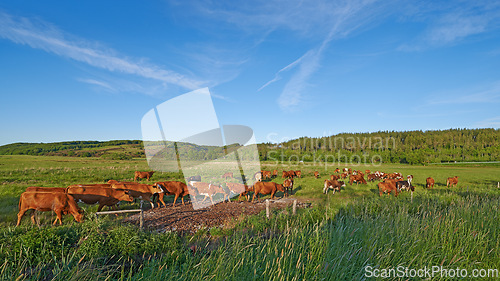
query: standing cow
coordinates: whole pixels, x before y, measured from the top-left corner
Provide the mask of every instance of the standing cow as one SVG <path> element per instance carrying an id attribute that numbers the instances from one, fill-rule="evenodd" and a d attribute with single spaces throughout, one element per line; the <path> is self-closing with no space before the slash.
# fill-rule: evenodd
<path id="1" fill-rule="evenodd" d="M 150 178 L 151 178 L 154 173 L 154 171 L 145 172 L 135 171 L 134 181 L 136 181 L 140 178 L 142 179 L 146 178 L 148 182 Z"/>
<path id="2" fill-rule="evenodd" d="M 432 177 L 428 177 L 426 180 L 426 187 L 428 188 L 430 188 L 434 187 L 435 182 L 433 178 Z"/>
<path id="3" fill-rule="evenodd" d="M 83 217 L 82 212 L 71 195 L 61 192 L 56 192 L 52 193 L 48 192 L 25 192 L 21 194 L 19 202 L 19 209 L 18 218 L 16 226 L 19 226 L 24 215 L 28 210 L 32 209 L 34 210 L 31 216 L 32 223 L 39 225 L 35 220 L 35 211 L 54 211 L 57 217 L 53 223 L 54 226 L 59 220 L 59 224 L 62 225 L 62 215 L 71 213 L 77 222 L 81 222 Z"/>
<path id="4" fill-rule="evenodd" d="M 259 200 L 259 194 L 271 194 L 271 199 L 274 199 L 274 196 L 278 190 L 284 192 L 285 192 L 284 186 L 282 184 L 278 184 L 273 182 L 258 182 L 253 185 L 254 196 L 253 194 L 252 202 L 254 201 L 257 196 L 257 200 Z"/>

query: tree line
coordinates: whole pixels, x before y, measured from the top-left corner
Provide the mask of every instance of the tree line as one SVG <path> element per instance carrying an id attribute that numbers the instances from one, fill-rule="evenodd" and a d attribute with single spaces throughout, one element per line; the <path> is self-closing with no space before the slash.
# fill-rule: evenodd
<path id="1" fill-rule="evenodd" d="M 382 163 L 422 164 L 450 162 L 467 162 L 500 161 L 500 129 L 450 129 L 431 131 L 382 131 L 370 133 L 343 133 L 318 138 L 304 137 L 276 144 L 270 143 L 264 143 L 258 144 L 258 158 L 263 161 L 294 162 Z M 17 143 L 0 146 L 0 155 L 50 155 L 84 157 L 98 157 L 116 159 L 145 158 L 143 142 L 139 140 L 116 140 L 103 142 L 97 141 L 77 141 L 50 143 Z M 176 143 L 178 148 L 174 149 L 173 143 L 167 143 L 168 148 L 162 151 L 163 157 L 174 158 L 177 152 L 183 159 L 202 160 L 213 160 L 221 158 L 226 153 L 238 150 L 240 159 L 245 160 L 256 160 L 251 150 L 242 150 L 240 145 L 234 144 L 224 148 L 213 146 L 199 146 L 187 143 Z M 123 149 L 126 145 L 129 149 Z"/>
<path id="2" fill-rule="evenodd" d="M 335 135 L 316 138 L 304 137 L 277 144 L 266 143 L 259 145 L 259 153 L 261 160 L 282 161 L 326 162 L 355 163 L 376 163 L 380 162 L 389 163 L 418 164 L 453 162 L 467 162 L 500 161 L 500 129 L 450 129 L 448 130 L 424 131 L 382 131 L 371 133 L 343 133 Z"/>

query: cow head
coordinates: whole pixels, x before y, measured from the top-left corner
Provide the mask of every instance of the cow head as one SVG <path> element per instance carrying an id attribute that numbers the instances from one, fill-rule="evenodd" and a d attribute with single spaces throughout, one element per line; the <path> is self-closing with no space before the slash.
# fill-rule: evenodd
<path id="1" fill-rule="evenodd" d="M 162 193 L 164 192 L 163 189 L 159 186 L 155 184 L 153 185 L 148 185 L 150 188 L 151 193 L 153 194 L 158 193 Z"/>
<path id="2" fill-rule="evenodd" d="M 276 184 L 278 190 L 284 192 L 285 192 L 285 189 L 283 185 L 281 184 Z"/>

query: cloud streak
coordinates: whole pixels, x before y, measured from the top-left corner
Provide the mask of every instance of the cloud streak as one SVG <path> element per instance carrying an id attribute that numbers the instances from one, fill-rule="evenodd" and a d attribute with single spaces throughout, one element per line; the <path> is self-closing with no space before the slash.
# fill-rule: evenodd
<path id="1" fill-rule="evenodd" d="M 348 35 L 368 22 L 370 22 L 377 12 L 377 9 L 373 9 L 367 13 L 367 8 L 372 5 L 375 1 L 358 1 L 356 2 L 350 1 L 344 3 L 333 10 L 327 11 L 334 16 L 327 34 L 318 46 L 309 50 L 301 57 L 280 70 L 276 73 L 274 78 L 264 84 L 259 91 L 271 84 L 281 79 L 281 73 L 293 69 L 297 68 L 297 70 L 291 77 L 284 87 L 278 99 L 278 104 L 283 111 L 295 111 L 303 101 L 303 96 L 306 89 L 309 84 L 309 80 L 312 76 L 320 67 L 324 51 L 328 48 L 331 41 L 335 38 L 340 38 Z"/>
<path id="2" fill-rule="evenodd" d="M 500 102 L 500 82 L 499 82 L 485 86 L 482 86 L 481 89 L 471 90 L 467 91 L 470 93 L 456 93 L 449 97 L 438 99 L 433 99 L 428 102 L 429 105 L 457 104 L 485 103 L 496 103 Z"/>
<path id="3" fill-rule="evenodd" d="M 0 11 L 0 37 L 11 41 L 18 44 L 22 44 L 67 58 L 87 64 L 91 66 L 114 72 L 128 74 L 158 81 L 162 83 L 178 86 L 189 90 L 193 90 L 201 87 L 207 82 L 194 80 L 174 71 L 168 70 L 153 64 L 149 64 L 118 55 L 116 51 L 82 39 L 77 38 L 64 32 L 52 25 L 44 21 L 13 16 L 4 12 Z M 87 81 L 87 83 L 98 84 L 94 83 Z"/>

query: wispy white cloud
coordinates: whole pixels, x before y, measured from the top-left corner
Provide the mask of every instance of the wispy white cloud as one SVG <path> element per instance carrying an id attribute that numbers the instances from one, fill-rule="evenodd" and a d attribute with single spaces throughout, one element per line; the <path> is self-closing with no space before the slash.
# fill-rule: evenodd
<path id="1" fill-rule="evenodd" d="M 444 97 L 430 99 L 428 102 L 429 105 L 458 104 L 485 103 L 500 103 L 500 81 L 495 83 L 486 85 L 479 86 L 474 89 L 461 90 L 454 93 L 447 93 Z M 443 96 L 443 94 L 438 95 Z"/>
<path id="2" fill-rule="evenodd" d="M 478 35 L 500 28 L 498 20 L 500 16 L 500 5 L 492 1 L 466 1 L 458 3 L 452 2 L 439 5 L 436 3 L 425 3 L 420 6 L 415 4 L 413 12 L 418 17 L 422 17 L 427 23 L 427 28 L 410 43 L 403 44 L 398 49 L 402 51 L 421 51 L 426 49 L 454 45 L 476 35 Z"/>
<path id="3" fill-rule="evenodd" d="M 79 38 L 64 32 L 53 25 L 41 20 L 15 16 L 0 11 L 0 37 L 11 41 L 18 44 L 27 45 L 36 49 L 41 49 L 47 52 L 88 64 L 88 65 L 109 71 L 133 75 L 143 78 L 150 79 L 163 83 L 180 87 L 191 90 L 202 87 L 206 82 L 192 79 L 174 71 L 166 69 L 156 65 L 144 62 L 143 60 L 133 59 L 118 54 L 115 50 L 101 46 L 100 44 Z M 97 84 L 95 80 L 93 84 Z"/>
<path id="4" fill-rule="evenodd" d="M 348 35 L 365 24 L 373 19 L 379 9 L 367 9 L 376 1 L 349 1 L 342 4 L 329 11 L 331 17 L 329 21 L 331 25 L 325 36 L 318 46 L 309 50 L 301 57 L 280 70 L 276 73 L 274 78 L 264 84 L 259 91 L 271 84 L 281 79 L 281 73 L 296 68 L 298 69 L 291 77 L 284 87 L 278 99 L 278 104 L 282 110 L 289 111 L 295 111 L 302 102 L 305 91 L 309 84 L 309 80 L 314 73 L 320 68 L 324 51 L 328 48 L 331 41 L 335 38 L 340 38 Z"/>
<path id="5" fill-rule="evenodd" d="M 110 92 L 117 92 L 117 90 L 108 83 L 106 82 L 88 78 L 79 78 L 78 81 L 89 84 L 94 85 L 101 87 Z"/>
<path id="6" fill-rule="evenodd" d="M 498 117 L 495 117 L 483 120 L 476 123 L 476 127 L 485 128 L 500 128 L 500 116 L 496 116 Z"/>

